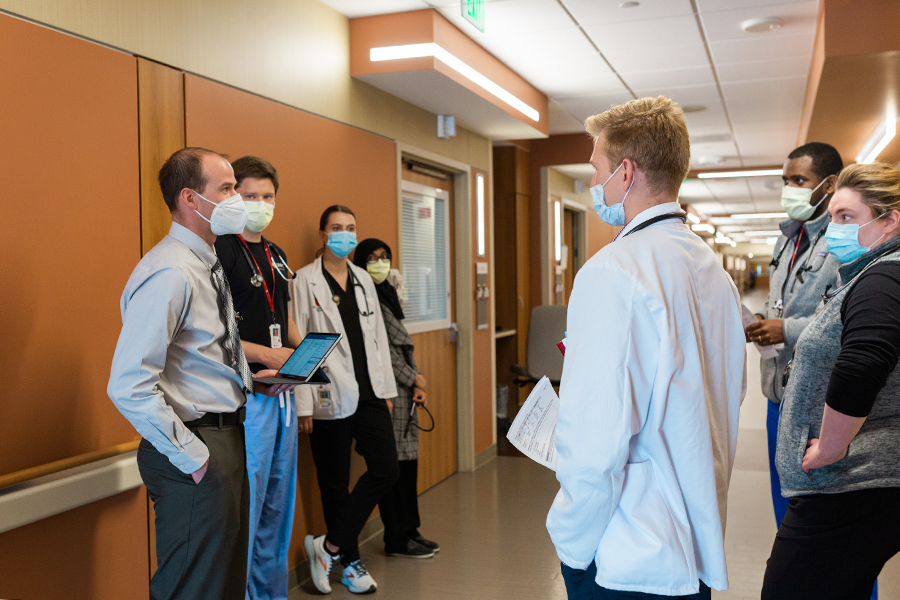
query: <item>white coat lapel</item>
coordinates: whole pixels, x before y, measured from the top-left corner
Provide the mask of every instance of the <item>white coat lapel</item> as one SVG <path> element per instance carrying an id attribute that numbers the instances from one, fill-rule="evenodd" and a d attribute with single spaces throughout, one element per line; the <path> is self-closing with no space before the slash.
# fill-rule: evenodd
<path id="1" fill-rule="evenodd" d="M 311 292 L 317 305 L 321 307 L 327 332 L 338 332 L 344 334 L 344 336 L 337 349 L 350 356 L 349 345 L 339 310 L 333 299 L 334 295 L 322 271 L 321 259 L 317 259 L 313 276 L 311 279 Z"/>

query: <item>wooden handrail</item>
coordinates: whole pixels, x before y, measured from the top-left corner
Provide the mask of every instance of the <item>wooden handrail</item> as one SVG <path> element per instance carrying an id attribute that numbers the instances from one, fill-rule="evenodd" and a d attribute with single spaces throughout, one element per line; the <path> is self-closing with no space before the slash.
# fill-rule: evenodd
<path id="1" fill-rule="evenodd" d="M 90 452 L 0 476 L 0 490 L 7 487 L 25 482 L 41 477 L 54 474 L 59 472 L 137 450 L 141 438 L 137 439 L 108 448 Z"/>

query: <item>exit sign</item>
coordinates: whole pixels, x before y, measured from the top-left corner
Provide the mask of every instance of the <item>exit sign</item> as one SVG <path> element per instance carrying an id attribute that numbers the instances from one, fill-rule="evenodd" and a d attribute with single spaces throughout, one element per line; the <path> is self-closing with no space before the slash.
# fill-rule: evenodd
<path id="1" fill-rule="evenodd" d="M 482 32 L 484 32 L 485 2 L 487 0 L 461 0 L 462 16 Z"/>

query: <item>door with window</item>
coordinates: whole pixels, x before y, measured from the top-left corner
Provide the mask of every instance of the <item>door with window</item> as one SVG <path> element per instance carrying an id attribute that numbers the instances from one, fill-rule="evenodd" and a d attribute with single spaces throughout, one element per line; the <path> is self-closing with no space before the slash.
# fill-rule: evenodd
<path id="1" fill-rule="evenodd" d="M 420 434 L 419 493 L 457 472 L 457 394 L 456 335 L 451 326 L 456 321 L 453 279 L 455 266 L 453 252 L 454 229 L 453 218 L 453 177 L 436 170 L 428 174 L 411 170 L 405 162 L 401 185 L 400 269 L 403 275 L 402 295 L 406 326 L 415 346 L 414 356 L 420 370 L 427 381 L 427 404 L 437 424 L 433 432 Z M 420 410 L 420 421 L 427 426 L 427 416 Z"/>

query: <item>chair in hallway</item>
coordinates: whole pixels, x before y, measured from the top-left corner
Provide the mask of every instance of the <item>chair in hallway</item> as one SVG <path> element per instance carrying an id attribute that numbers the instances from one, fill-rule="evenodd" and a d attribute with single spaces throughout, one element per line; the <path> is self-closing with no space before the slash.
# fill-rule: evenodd
<path id="1" fill-rule="evenodd" d="M 542 305 L 532 309 L 530 316 L 526 347 L 526 365 L 511 365 L 511 370 L 517 377 L 515 381 L 519 387 L 536 383 L 544 376 L 548 377 L 554 386 L 558 386 L 561 378 L 563 363 L 563 357 L 557 346 L 558 342 L 564 338 L 566 326 L 567 305 Z"/>

